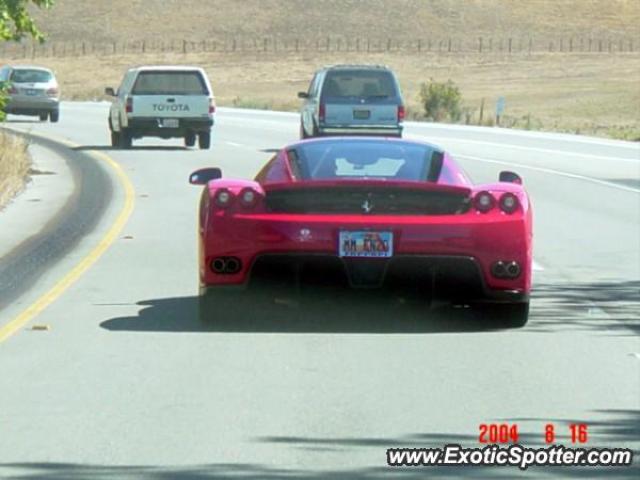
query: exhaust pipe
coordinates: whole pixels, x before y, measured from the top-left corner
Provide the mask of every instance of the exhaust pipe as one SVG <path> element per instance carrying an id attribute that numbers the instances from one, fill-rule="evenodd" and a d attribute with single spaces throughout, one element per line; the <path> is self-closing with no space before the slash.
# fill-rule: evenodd
<path id="1" fill-rule="evenodd" d="M 497 261 L 492 265 L 491 270 L 492 275 L 497 278 L 501 278 L 514 279 L 518 277 L 521 272 L 521 268 L 518 262 L 514 261 L 506 262 L 508 261 Z"/>
<path id="2" fill-rule="evenodd" d="M 211 263 L 211 267 L 214 272 L 220 274 L 224 273 L 226 269 L 227 262 L 224 257 L 219 257 L 214 259 Z"/>
<path id="3" fill-rule="evenodd" d="M 505 265 L 503 261 L 499 261 L 494 263 L 491 270 L 493 275 L 498 278 L 504 278 L 506 275 L 507 270 Z"/>
<path id="4" fill-rule="evenodd" d="M 513 261 L 507 265 L 506 270 L 507 273 L 510 278 L 515 278 L 519 276 L 521 270 L 520 266 L 517 262 Z"/>
<path id="5" fill-rule="evenodd" d="M 241 270 L 242 264 L 239 258 L 235 257 L 218 257 L 213 259 L 211 263 L 211 267 L 214 272 L 218 274 L 234 274 Z"/>
<path id="6" fill-rule="evenodd" d="M 226 264 L 225 273 L 232 274 L 237 273 L 241 268 L 241 263 L 239 259 L 235 257 L 228 257 L 226 261 Z"/>

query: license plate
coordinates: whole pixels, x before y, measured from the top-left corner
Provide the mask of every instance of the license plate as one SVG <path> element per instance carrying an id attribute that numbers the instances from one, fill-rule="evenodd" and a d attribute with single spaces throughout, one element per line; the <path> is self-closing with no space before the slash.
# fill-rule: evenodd
<path id="1" fill-rule="evenodd" d="M 34 96 L 37 95 L 37 90 L 31 89 L 27 89 L 26 92 L 26 94 L 30 96 Z"/>
<path id="2" fill-rule="evenodd" d="M 388 258 L 393 255 L 393 232 L 364 231 L 339 231 L 339 257 L 346 257 Z"/>
<path id="3" fill-rule="evenodd" d="M 358 120 L 369 119 L 370 117 L 370 110 L 355 110 L 354 109 L 353 114 L 354 119 L 360 119 Z"/>
<path id="4" fill-rule="evenodd" d="M 178 128 L 179 126 L 179 120 L 177 119 L 162 119 L 161 122 L 161 126 L 165 128 Z"/>

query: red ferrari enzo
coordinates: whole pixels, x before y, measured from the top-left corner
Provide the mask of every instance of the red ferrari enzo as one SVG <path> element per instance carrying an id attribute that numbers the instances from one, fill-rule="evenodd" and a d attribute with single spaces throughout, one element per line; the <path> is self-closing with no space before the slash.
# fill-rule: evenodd
<path id="1" fill-rule="evenodd" d="M 200 200 L 199 221 L 200 319 L 206 321 L 221 311 L 221 305 L 235 305 L 257 272 L 266 270 L 291 279 L 291 286 L 305 280 L 305 272 L 312 270 L 328 283 L 341 283 L 354 288 L 405 289 L 420 296 L 439 298 L 477 308 L 484 318 L 505 326 L 518 327 L 527 323 L 532 271 L 532 212 L 530 202 L 519 176 L 511 172 L 500 172 L 499 182 L 475 186 L 449 154 L 433 144 L 403 139 L 342 137 L 298 141 L 279 150 L 253 180 L 224 179 L 219 168 L 205 168 L 192 173 L 189 183 L 205 186 Z"/>

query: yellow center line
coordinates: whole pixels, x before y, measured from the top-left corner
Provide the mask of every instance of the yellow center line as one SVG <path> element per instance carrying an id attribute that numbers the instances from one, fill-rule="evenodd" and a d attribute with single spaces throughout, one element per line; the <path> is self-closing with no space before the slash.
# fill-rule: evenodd
<path id="1" fill-rule="evenodd" d="M 90 268 L 114 242 L 127 222 L 134 208 L 135 198 L 134 187 L 120 165 L 107 155 L 100 152 L 93 152 L 89 154 L 104 162 L 113 170 L 124 189 L 125 195 L 124 204 L 113 224 L 95 247 L 47 292 L 5 325 L 0 328 L 0 343 L 6 340 L 35 317 L 56 300 Z M 31 133 L 31 135 L 42 137 L 65 145 L 71 148 L 80 146 L 66 140 L 39 133 Z"/>

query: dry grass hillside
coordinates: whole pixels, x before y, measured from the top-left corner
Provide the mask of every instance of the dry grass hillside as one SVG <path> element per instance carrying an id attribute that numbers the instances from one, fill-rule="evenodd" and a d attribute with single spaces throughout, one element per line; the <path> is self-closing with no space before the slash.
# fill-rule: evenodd
<path id="1" fill-rule="evenodd" d="M 578 36 L 637 35 L 640 22 L 640 1 L 636 0 L 114 0 L 98 2 L 58 0 L 53 13 L 36 12 L 36 16 L 53 41 L 75 40 L 79 38 L 101 41 L 110 41 L 124 38 L 183 38 L 198 39 L 231 36 L 322 36 L 333 35 L 408 38 L 450 35 L 482 35 L 486 36 L 529 35 L 546 36 L 553 35 Z"/>
<path id="2" fill-rule="evenodd" d="M 452 80 L 461 87 L 464 105 L 472 122 L 477 122 L 480 105 L 484 99 L 486 112 L 492 112 L 498 96 L 506 97 L 505 125 L 523 128 L 566 131 L 640 140 L 640 0 L 116 0 L 97 2 L 59 0 L 50 12 L 35 12 L 42 28 L 48 35 L 48 43 L 38 48 L 27 45 L 0 45 L 0 56 L 17 61 L 45 64 L 57 70 L 65 98 L 100 98 L 105 85 L 117 85 L 125 69 L 132 64 L 182 63 L 204 65 L 212 78 L 218 104 L 260 108 L 297 109 L 296 91 L 304 89 L 314 70 L 323 64 L 348 62 L 389 64 L 399 75 L 411 116 L 419 118 L 422 112 L 418 95 L 420 83 L 432 78 L 438 81 Z M 491 121 L 491 115 L 484 115 L 484 121 Z"/>

